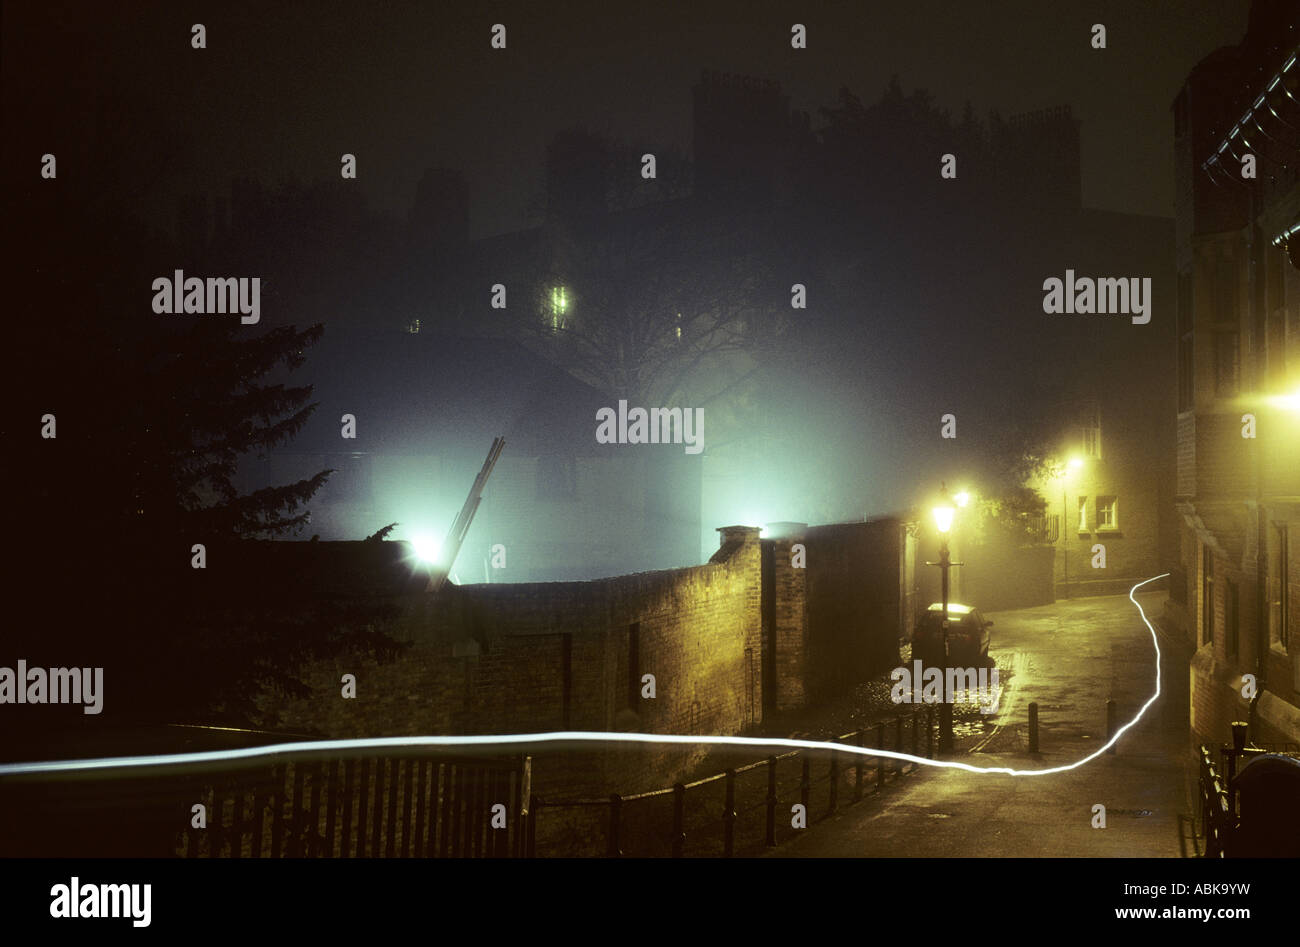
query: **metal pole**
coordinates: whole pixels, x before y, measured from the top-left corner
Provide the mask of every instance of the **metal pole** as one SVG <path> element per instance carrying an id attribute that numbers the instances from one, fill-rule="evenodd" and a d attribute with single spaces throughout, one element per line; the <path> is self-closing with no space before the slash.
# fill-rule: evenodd
<path id="1" fill-rule="evenodd" d="M 1036 702 L 1030 702 L 1028 705 L 1028 718 L 1029 724 L 1028 745 L 1028 753 L 1039 753 L 1039 733 L 1038 706 Z"/>
<path id="2" fill-rule="evenodd" d="M 620 795 L 616 793 L 610 796 L 610 807 L 608 857 L 618 857 L 622 855 L 620 835 L 621 828 L 620 821 L 622 800 Z"/>
<path id="3" fill-rule="evenodd" d="M 777 776 L 776 772 L 777 760 L 776 756 L 769 756 L 768 761 L 768 784 L 767 807 L 766 842 L 767 846 L 775 846 L 775 814 L 777 802 Z"/>
<path id="4" fill-rule="evenodd" d="M 677 858 L 683 857 L 685 837 L 684 826 L 685 792 L 685 786 L 681 783 L 676 783 L 673 788 L 674 792 L 672 851 L 672 857 Z"/>
<path id="5" fill-rule="evenodd" d="M 953 724 L 951 696 L 947 691 L 947 679 L 946 674 L 950 661 L 948 650 L 949 594 L 949 583 L 950 555 L 946 533 L 941 540 L 940 565 L 942 573 L 942 631 L 944 679 L 941 683 L 940 732 L 939 750 L 941 754 L 953 752 Z"/>
<path id="6" fill-rule="evenodd" d="M 1062 476 L 1062 506 L 1061 537 L 1064 561 L 1063 568 L 1063 583 L 1065 598 L 1069 599 L 1068 574 L 1068 558 L 1067 521 L 1068 513 L 1066 504 L 1067 498 L 1065 475 Z"/>
<path id="7" fill-rule="evenodd" d="M 724 857 L 732 857 L 734 853 L 734 832 L 737 815 L 735 808 L 735 786 L 736 774 L 734 769 L 727 769 L 725 779 L 724 841 Z"/>

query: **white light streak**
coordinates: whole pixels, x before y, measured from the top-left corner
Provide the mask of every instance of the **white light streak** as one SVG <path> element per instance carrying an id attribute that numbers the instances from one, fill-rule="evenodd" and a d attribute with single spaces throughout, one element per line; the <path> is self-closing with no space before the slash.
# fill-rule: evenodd
<path id="1" fill-rule="evenodd" d="M 939 768 L 1017 776 L 1045 776 L 1074 770 L 1101 756 L 1135 725 L 1161 695 L 1160 651 L 1155 630 L 1133 594 L 1139 587 L 1170 575 L 1165 573 L 1137 583 L 1128 594 L 1151 633 L 1156 659 L 1155 691 L 1134 717 L 1099 749 L 1074 763 L 1041 769 L 1019 770 L 1007 767 L 982 767 L 955 760 L 937 760 L 894 751 L 829 742 L 779 738 L 703 735 L 652 734 L 588 731 L 565 731 L 525 734 L 394 737 L 295 742 L 247 748 L 162 755 L 0 764 L 0 776 L 157 766 L 175 766 L 252 759 L 282 754 L 327 752 L 335 750 L 436 748 L 537 745 L 576 743 L 623 743 L 712 745 L 830 751 L 896 760 Z"/>

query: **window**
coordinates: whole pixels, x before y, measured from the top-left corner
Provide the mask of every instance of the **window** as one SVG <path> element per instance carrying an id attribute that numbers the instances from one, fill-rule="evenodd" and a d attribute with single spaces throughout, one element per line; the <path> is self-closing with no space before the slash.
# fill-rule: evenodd
<path id="1" fill-rule="evenodd" d="M 1239 334 L 1234 330 L 1216 330 L 1213 337 L 1215 365 L 1215 396 L 1232 396 L 1238 393 L 1239 355 Z"/>
<path id="2" fill-rule="evenodd" d="M 1087 496 L 1080 496 L 1078 499 L 1078 532 L 1088 532 L 1087 513 Z"/>
<path id="3" fill-rule="evenodd" d="M 1193 406 L 1194 376 L 1193 347 L 1192 276 L 1189 272 L 1180 274 L 1178 280 L 1177 318 L 1178 338 L 1178 408 L 1180 412 L 1191 410 Z"/>
<path id="4" fill-rule="evenodd" d="M 1236 582 L 1230 579 L 1226 581 L 1225 594 L 1225 645 L 1227 655 L 1234 656 L 1238 653 L 1239 639 L 1239 588 Z"/>
<path id="5" fill-rule="evenodd" d="M 1215 311 L 1212 320 L 1217 323 L 1227 323 L 1239 328 L 1239 322 L 1237 305 L 1238 299 L 1237 273 L 1235 263 L 1230 256 L 1221 256 L 1217 262 L 1215 276 Z"/>
<path id="6" fill-rule="evenodd" d="M 545 455 L 538 458 L 537 477 L 537 498 L 543 500 L 576 500 L 576 481 L 575 464 L 572 457 L 560 455 Z"/>
<path id="7" fill-rule="evenodd" d="M 1085 456 L 1096 459 L 1101 459 L 1101 431 L 1100 426 L 1087 426 L 1083 428 L 1082 445 L 1082 451 Z"/>
<path id="8" fill-rule="evenodd" d="M 558 286 L 551 289 L 549 312 L 550 324 L 552 331 L 558 331 L 565 326 L 569 305 L 566 287 Z"/>
<path id="9" fill-rule="evenodd" d="M 1113 496 L 1100 496 L 1097 500 L 1097 530 L 1118 530 L 1117 509 L 1117 498 Z"/>
<path id="10" fill-rule="evenodd" d="M 1239 276 L 1235 262 L 1230 256 L 1223 256 L 1217 261 L 1214 282 L 1215 309 L 1212 320 L 1218 325 L 1213 335 L 1213 349 L 1215 392 L 1216 396 L 1232 396 L 1238 394 L 1239 374 L 1239 339 L 1240 321 L 1238 309 Z"/>
<path id="11" fill-rule="evenodd" d="M 1085 457 L 1101 460 L 1102 454 L 1101 432 L 1102 428 L 1100 406 L 1096 401 L 1088 400 L 1078 405 L 1076 409 L 1078 421 L 1078 444 L 1081 454 Z"/>
<path id="12" fill-rule="evenodd" d="M 1279 566 L 1277 572 L 1279 584 L 1279 643 L 1289 650 L 1290 617 L 1289 588 L 1290 567 L 1289 558 L 1289 532 L 1287 524 L 1277 525 L 1278 533 L 1278 546 Z"/>
<path id="13" fill-rule="evenodd" d="M 1213 642 L 1213 619 L 1214 599 L 1213 595 L 1214 581 L 1214 565 L 1213 552 L 1207 544 L 1202 546 L 1202 592 L 1201 615 L 1202 636 L 1201 643 L 1205 644 Z"/>

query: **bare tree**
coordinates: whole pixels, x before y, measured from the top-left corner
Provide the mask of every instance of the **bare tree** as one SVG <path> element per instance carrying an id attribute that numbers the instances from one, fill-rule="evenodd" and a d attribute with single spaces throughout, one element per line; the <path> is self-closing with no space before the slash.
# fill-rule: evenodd
<path id="1" fill-rule="evenodd" d="M 724 398 L 735 408 L 763 353 L 779 343 L 789 306 L 766 265 L 773 216 L 769 210 L 712 204 L 689 195 L 690 167 L 679 154 L 656 154 L 658 176 L 652 181 L 642 177 L 644 149 L 579 130 L 558 135 L 549 155 L 551 170 L 547 214 L 533 281 L 538 290 L 529 310 L 525 336 L 530 344 L 575 377 L 608 394 L 644 405 L 686 401 L 692 406 L 716 405 Z"/>

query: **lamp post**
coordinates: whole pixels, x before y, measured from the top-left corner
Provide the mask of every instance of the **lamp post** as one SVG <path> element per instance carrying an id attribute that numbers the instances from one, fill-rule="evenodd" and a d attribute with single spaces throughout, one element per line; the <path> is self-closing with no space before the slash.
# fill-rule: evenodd
<path id="1" fill-rule="evenodd" d="M 1067 464 L 1061 468 L 1062 500 L 1061 535 L 1063 554 L 1063 584 L 1066 600 L 1070 597 L 1068 582 L 1068 551 L 1067 528 L 1068 517 L 1067 498 L 1067 486 L 1070 471 L 1082 468 L 1083 462 L 1080 457 L 1075 456 L 1070 458 Z"/>
<path id="2" fill-rule="evenodd" d="M 963 563 L 953 563 L 950 559 L 948 536 L 954 519 L 955 509 L 946 489 L 946 485 L 941 484 L 940 500 L 933 510 L 935 524 L 940 536 L 940 557 L 938 563 L 926 563 L 930 565 L 936 565 L 941 569 L 942 637 L 944 679 L 941 685 L 939 748 L 940 753 L 950 753 L 953 748 L 953 723 L 951 697 L 946 685 L 949 662 L 948 646 L 949 568 Z"/>

